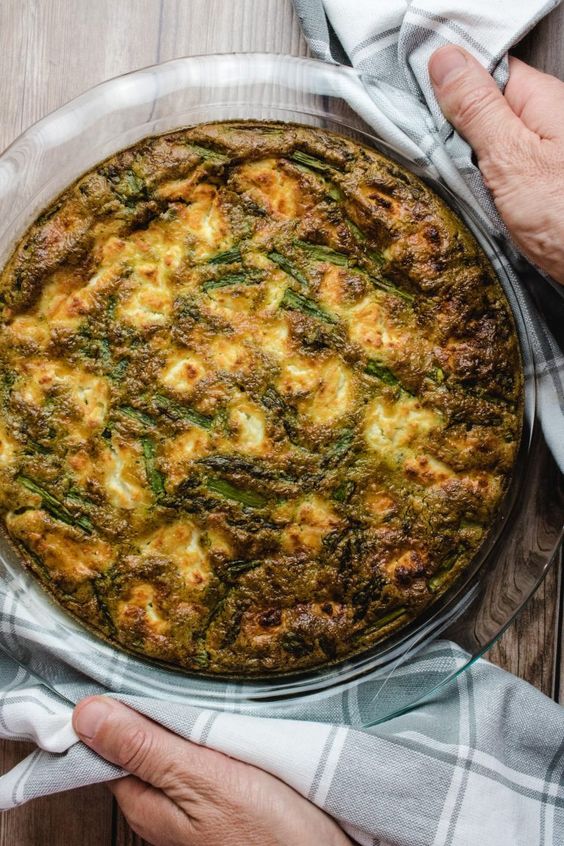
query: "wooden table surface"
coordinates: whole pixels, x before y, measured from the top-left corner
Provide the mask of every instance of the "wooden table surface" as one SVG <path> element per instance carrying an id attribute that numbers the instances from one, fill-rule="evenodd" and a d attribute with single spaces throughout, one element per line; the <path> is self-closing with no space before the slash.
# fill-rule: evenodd
<path id="1" fill-rule="evenodd" d="M 290 0 L 0 0 L 0 151 L 33 122 L 91 86 L 114 75 L 179 56 L 208 52 L 259 51 L 307 55 L 307 46 L 301 34 Z M 0 846 L 142 846 L 142 842 L 129 829 L 109 793 L 102 785 L 36 801 L 0 816 Z M 540 688 L 548 695 L 564 703 L 564 681 L 562 655 L 562 583 L 561 564 L 552 569 L 539 591 L 490 653 L 490 659 Z M 564 5 L 539 24 L 514 52 L 539 68 L 564 78 Z M 26 743 L 0 743 L 0 772 L 6 771 L 30 751 Z"/>

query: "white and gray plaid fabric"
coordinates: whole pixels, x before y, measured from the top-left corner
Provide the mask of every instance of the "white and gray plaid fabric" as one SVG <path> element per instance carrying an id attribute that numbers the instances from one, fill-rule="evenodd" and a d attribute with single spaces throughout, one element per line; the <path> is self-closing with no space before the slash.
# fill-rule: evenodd
<path id="1" fill-rule="evenodd" d="M 120 772 L 78 742 L 70 721 L 73 704 L 88 694 L 108 692 L 182 736 L 261 767 L 275 775 L 336 817 L 357 843 L 384 846 L 556 846 L 564 843 L 564 710 L 536 690 L 481 660 L 439 693 L 403 715 L 366 729 L 392 703 L 409 702 L 467 664 L 468 656 L 452 643 L 437 641 L 424 652 L 402 659 L 389 678 L 373 677 L 307 704 L 297 701 L 269 711 L 244 701 L 233 707 L 234 688 L 226 685 L 224 705 L 210 709 L 205 687 L 112 650 L 50 605 L 29 577 L 15 580 L 0 564 L 0 737 L 33 740 L 39 748 L 0 780 L 0 808 L 6 809 L 38 796 L 119 777 Z M 416 5 L 408 0 L 294 0 L 313 54 L 322 59 L 350 63 L 358 70 L 370 98 L 363 101 L 362 115 L 381 137 L 443 179 L 475 208 L 495 236 L 505 234 L 465 144 L 446 124 L 433 97 L 426 68 L 430 54 L 447 41 L 463 45 L 487 66 L 502 86 L 507 76 L 506 50 L 557 3 L 538 0 L 419 0 Z M 534 346 L 545 437 L 564 469 L 564 374 L 561 352 L 522 285 L 511 271 Z M 552 315 L 564 315 L 561 296 L 540 281 Z"/>

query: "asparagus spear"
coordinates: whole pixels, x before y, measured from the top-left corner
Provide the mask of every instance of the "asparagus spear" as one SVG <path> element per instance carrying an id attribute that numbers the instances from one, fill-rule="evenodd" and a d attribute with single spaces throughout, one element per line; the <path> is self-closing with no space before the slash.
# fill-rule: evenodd
<path id="1" fill-rule="evenodd" d="M 441 585 L 445 582 L 457 561 L 464 550 L 458 547 L 457 549 L 447 557 L 434 574 L 428 581 L 429 589 L 433 592 L 439 589 Z"/>
<path id="2" fill-rule="evenodd" d="M 268 252 L 268 258 L 275 263 L 286 273 L 295 279 L 301 284 L 307 287 L 308 281 L 294 265 L 283 255 L 275 251 Z"/>
<path id="3" fill-rule="evenodd" d="M 155 446 L 153 441 L 146 437 L 141 440 L 145 464 L 146 476 L 151 488 L 157 499 L 163 496 L 165 492 L 163 476 L 156 467 L 155 458 Z"/>
<path id="4" fill-rule="evenodd" d="M 82 515 L 74 516 L 65 505 L 44 488 L 32 479 L 21 474 L 17 477 L 17 481 L 32 492 L 40 496 L 42 500 L 41 506 L 54 517 L 67 524 L 73 526 L 78 526 L 84 530 L 87 534 L 91 534 L 93 527 L 91 522 L 86 516 Z"/>
<path id="5" fill-rule="evenodd" d="M 230 562 L 227 568 L 227 573 L 230 579 L 234 579 L 247 572 L 260 566 L 262 562 L 259 560 L 235 560 Z"/>
<path id="6" fill-rule="evenodd" d="M 289 157 L 291 160 L 311 169 L 324 173 L 331 173 L 337 169 L 328 163 L 323 161 L 300 150 L 295 150 Z"/>
<path id="7" fill-rule="evenodd" d="M 346 480 L 341 482 L 334 492 L 333 497 L 336 501 L 341 502 L 346 502 L 353 494 L 355 490 L 355 483 L 350 480 Z"/>
<path id="8" fill-rule="evenodd" d="M 413 302 L 415 298 L 413 295 L 401 289 L 388 280 L 377 276 L 370 276 L 370 280 L 374 287 L 387 293 L 396 295 L 408 302 Z"/>
<path id="9" fill-rule="evenodd" d="M 300 294 L 288 288 L 285 292 L 281 302 L 282 306 L 287 309 L 301 311 L 310 316 L 315 317 L 328 323 L 335 323 L 336 321 L 333 317 L 321 309 L 315 301 Z"/>
<path id="10" fill-rule="evenodd" d="M 120 381 L 124 375 L 128 367 L 128 359 L 121 359 L 112 370 L 109 374 L 110 379 L 114 381 Z"/>
<path id="11" fill-rule="evenodd" d="M 119 407 L 117 410 L 126 416 L 145 426 L 154 426 L 155 422 L 152 417 L 144 412 L 130 406 L 125 405 Z"/>
<path id="12" fill-rule="evenodd" d="M 188 146 L 202 158 L 206 160 L 218 162 L 225 162 L 228 160 L 226 156 L 219 152 L 215 150 L 193 143 Z"/>
<path id="13" fill-rule="evenodd" d="M 168 416 L 174 420 L 185 419 L 194 424 L 206 429 L 210 429 L 213 424 L 213 419 L 191 408 L 182 405 L 163 395 L 157 394 L 154 398 L 155 404 Z"/>
<path id="14" fill-rule="evenodd" d="M 305 251 L 313 261 L 326 262 L 345 267 L 348 263 L 349 257 L 343 253 L 338 252 L 327 246 L 315 244 L 300 240 L 295 240 L 296 245 Z"/>
<path id="15" fill-rule="evenodd" d="M 399 607 L 391 611 L 387 614 L 378 619 L 374 624 L 369 627 L 368 631 L 373 632 L 378 630 L 384 627 L 393 621 L 407 613 L 407 608 L 403 607 Z"/>
<path id="16" fill-rule="evenodd" d="M 348 217 L 345 221 L 351 233 L 355 239 L 364 246 L 367 238 L 363 231 L 351 220 Z M 376 250 L 372 249 L 366 249 L 366 254 L 372 262 L 378 266 L 381 266 L 385 261 L 384 256 Z"/>
<path id="17" fill-rule="evenodd" d="M 216 289 L 241 284 L 247 285 L 252 284 L 256 284 L 257 280 L 244 273 L 235 273 L 231 274 L 228 274 L 218 279 L 209 280 L 203 284 L 203 290 L 207 292 Z"/>
<path id="18" fill-rule="evenodd" d="M 241 254 L 238 246 L 235 246 L 227 250 L 216 255 L 210 259 L 208 263 L 216 265 L 233 263 L 241 261 Z"/>
<path id="19" fill-rule="evenodd" d="M 343 198 L 343 193 L 339 187 L 333 182 L 321 174 L 334 172 L 334 168 L 328 164 L 307 154 L 297 151 L 289 157 L 297 168 L 309 174 L 314 174 L 322 183 L 328 195 L 335 200 L 339 200 Z"/>
<path id="20" fill-rule="evenodd" d="M 209 664 L 209 655 L 208 651 L 202 648 L 197 651 L 192 657 L 192 661 L 193 665 L 199 669 L 206 669 Z"/>
<path id="21" fill-rule="evenodd" d="M 212 478 L 207 480 L 207 487 L 211 490 L 226 498 L 240 503 L 243 505 L 255 508 L 263 507 L 266 503 L 266 498 L 260 494 L 255 492 L 240 489 L 223 479 L 219 478 Z"/>
<path id="22" fill-rule="evenodd" d="M 399 381 L 390 369 L 374 359 L 370 359 L 367 363 L 364 372 L 371 376 L 375 377 L 386 384 L 391 385 L 399 385 Z"/>

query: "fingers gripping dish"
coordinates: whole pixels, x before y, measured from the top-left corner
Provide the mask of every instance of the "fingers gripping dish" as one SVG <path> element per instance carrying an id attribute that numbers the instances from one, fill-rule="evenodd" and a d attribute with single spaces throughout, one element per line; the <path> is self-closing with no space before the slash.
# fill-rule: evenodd
<path id="1" fill-rule="evenodd" d="M 469 232 L 429 187 L 394 161 L 334 133 L 288 124 L 232 122 L 203 125 L 141 142 L 91 170 L 57 200 L 29 229 L 2 274 L 0 449 L 0 495 L 5 524 L 28 566 L 66 609 L 118 645 L 192 671 L 233 675 L 274 674 L 322 665 L 361 651 L 420 614 L 464 570 L 484 541 L 509 481 L 520 435 L 522 378 L 518 346 L 510 310 L 495 275 Z"/>

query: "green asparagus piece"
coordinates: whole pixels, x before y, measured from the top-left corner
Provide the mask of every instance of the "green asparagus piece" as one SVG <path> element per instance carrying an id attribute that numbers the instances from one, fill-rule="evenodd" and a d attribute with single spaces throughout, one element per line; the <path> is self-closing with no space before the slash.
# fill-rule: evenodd
<path id="1" fill-rule="evenodd" d="M 281 304 L 284 308 L 301 311 L 310 316 L 315 317 L 328 323 L 335 323 L 336 321 L 333 317 L 321 309 L 315 301 L 300 294 L 289 288 L 285 291 Z"/>
<path id="2" fill-rule="evenodd" d="M 191 408 L 182 405 L 163 395 L 157 394 L 154 398 L 156 405 L 168 416 L 175 420 L 180 419 L 185 419 L 192 423 L 206 429 L 210 429 L 213 424 L 213 419 Z"/>
<path id="3" fill-rule="evenodd" d="M 54 517 L 67 524 L 73 526 L 78 526 L 83 529 L 86 533 L 90 534 L 93 527 L 91 521 L 86 517 L 82 515 L 76 516 L 71 513 L 62 502 L 61 502 L 48 491 L 32 479 L 21 474 L 16 478 L 22 485 L 32 492 L 40 496 L 42 500 L 42 507 Z"/>
<path id="4" fill-rule="evenodd" d="M 127 170 L 122 176 L 115 188 L 116 192 L 123 202 L 127 205 L 133 204 L 138 201 L 147 197 L 147 187 L 143 179 L 141 178 L 131 170 Z"/>
<path id="5" fill-rule="evenodd" d="M 336 442 L 332 450 L 332 455 L 337 457 L 345 454 L 349 449 L 354 439 L 354 432 L 351 430 L 345 430 Z"/>
<path id="6" fill-rule="evenodd" d="M 440 588 L 440 587 L 448 577 L 457 561 L 464 550 L 463 548 L 458 547 L 455 551 L 449 555 L 434 574 L 428 581 L 429 588 L 433 593 Z"/>
<path id="7" fill-rule="evenodd" d="M 215 150 L 196 144 L 190 144 L 189 147 L 201 157 L 206 160 L 214 161 L 218 162 L 225 162 L 228 160 L 226 156 L 219 152 Z"/>
<path id="8" fill-rule="evenodd" d="M 345 480 L 336 488 L 333 494 L 334 499 L 339 502 L 345 502 L 351 497 L 355 490 L 355 484 L 350 480 Z"/>
<path id="9" fill-rule="evenodd" d="M 227 264 L 241 261 L 241 254 L 238 246 L 235 246 L 226 251 L 218 254 L 211 258 L 208 263 L 216 265 L 221 264 Z"/>
<path id="10" fill-rule="evenodd" d="M 351 220 L 347 217 L 346 222 L 347 226 L 355 239 L 360 242 L 366 242 L 366 236 L 358 226 Z"/>
<path id="11" fill-rule="evenodd" d="M 259 560 L 235 560 L 230 562 L 227 568 L 227 573 L 230 578 L 233 579 L 247 572 L 260 566 L 262 562 Z"/>
<path id="12" fill-rule="evenodd" d="M 348 263 L 349 257 L 343 253 L 338 252 L 327 246 L 315 244 L 300 240 L 295 240 L 296 245 L 308 253 L 311 259 L 320 262 L 326 262 L 345 267 Z"/>
<path id="13" fill-rule="evenodd" d="M 128 365 L 128 359 L 121 359 L 112 370 L 109 375 L 110 378 L 115 381 L 120 381 L 124 375 L 127 369 Z"/>
<path id="14" fill-rule="evenodd" d="M 331 173 L 337 169 L 328 163 L 299 150 L 296 150 L 288 157 L 293 161 L 306 167 L 323 173 Z"/>
<path id="15" fill-rule="evenodd" d="M 388 280 L 380 277 L 370 276 L 370 279 L 374 287 L 387 293 L 396 295 L 408 302 L 413 302 L 415 298 L 413 295 L 399 288 Z"/>
<path id="16" fill-rule="evenodd" d="M 163 476 L 156 467 L 155 456 L 155 446 L 153 441 L 147 437 L 141 440 L 145 464 L 146 476 L 151 488 L 157 499 L 164 495 L 165 492 Z"/>
<path id="17" fill-rule="evenodd" d="M 257 508 L 263 507 L 266 503 L 266 498 L 260 494 L 255 492 L 240 489 L 223 479 L 217 478 L 212 478 L 207 481 L 207 487 L 211 490 L 226 498 L 240 503 L 246 506 Z"/>
<path id="18" fill-rule="evenodd" d="M 398 385 L 399 381 L 390 369 L 386 367 L 379 362 L 373 359 L 372 359 L 367 362 L 365 369 L 365 373 L 378 379 L 388 385 Z"/>
<path id="19" fill-rule="evenodd" d="M 372 632 L 380 629 L 384 627 L 393 621 L 402 616 L 408 611 L 405 607 L 400 607 L 391 611 L 387 614 L 378 619 L 375 624 L 369 627 L 369 631 Z"/>
<path id="20" fill-rule="evenodd" d="M 282 270 L 304 286 L 308 286 L 308 280 L 301 273 L 286 257 L 279 253 L 274 251 L 268 252 L 268 258 L 273 262 L 279 266 Z"/>
<path id="21" fill-rule="evenodd" d="M 204 649 L 200 649 L 199 651 L 195 653 L 192 657 L 192 661 L 193 665 L 199 669 L 206 669 L 209 664 L 209 655 L 208 651 Z"/>
<path id="22" fill-rule="evenodd" d="M 232 274 L 228 274 L 218 279 L 209 280 L 203 284 L 203 290 L 207 292 L 211 290 L 227 287 L 234 285 L 242 284 L 247 285 L 252 284 L 256 284 L 257 280 L 244 273 L 234 273 Z"/>
<path id="23" fill-rule="evenodd" d="M 124 406 L 120 406 L 117 410 L 126 416 L 145 426 L 154 426 L 155 422 L 152 417 L 144 412 L 130 406 L 126 405 Z"/>
<path id="24" fill-rule="evenodd" d="M 108 297 L 107 306 L 107 313 L 110 320 L 114 320 L 116 316 L 116 312 L 117 304 L 118 300 L 116 294 L 112 294 Z"/>

